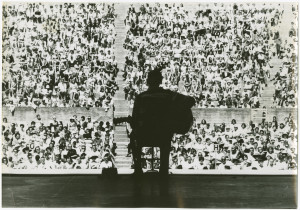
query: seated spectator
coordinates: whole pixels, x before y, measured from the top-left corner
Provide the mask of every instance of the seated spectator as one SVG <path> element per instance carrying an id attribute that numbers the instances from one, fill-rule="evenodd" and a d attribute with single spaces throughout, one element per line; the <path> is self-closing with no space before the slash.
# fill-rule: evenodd
<path id="1" fill-rule="evenodd" d="M 100 164 L 99 168 L 101 169 L 106 168 L 112 168 L 113 166 L 113 164 L 111 160 L 110 155 L 105 155 L 101 163 Z"/>

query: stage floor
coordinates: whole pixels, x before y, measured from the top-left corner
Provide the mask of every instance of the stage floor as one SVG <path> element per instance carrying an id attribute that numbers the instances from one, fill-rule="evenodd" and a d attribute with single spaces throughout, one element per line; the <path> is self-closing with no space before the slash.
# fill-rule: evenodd
<path id="1" fill-rule="evenodd" d="M 280 176 L 268 176 L 264 175 L 258 176 L 253 175 L 249 176 L 241 175 L 170 175 L 169 179 L 160 180 L 154 175 L 136 179 L 129 175 L 119 175 L 115 177 L 107 177 L 91 175 L 2 175 L 2 206 L 5 207 L 159 207 L 202 208 L 297 208 L 297 176 L 288 175 Z"/>

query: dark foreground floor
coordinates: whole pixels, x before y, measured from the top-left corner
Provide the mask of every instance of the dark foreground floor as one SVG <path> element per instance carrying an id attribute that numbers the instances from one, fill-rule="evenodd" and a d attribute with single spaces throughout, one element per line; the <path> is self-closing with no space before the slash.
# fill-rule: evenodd
<path id="1" fill-rule="evenodd" d="M 128 175 L 120 175 L 116 177 L 106 178 L 101 176 L 89 175 L 35 176 L 16 176 L 2 175 L 2 197 L 3 207 L 163 207 L 208 208 L 297 208 L 297 199 L 297 176 L 269 176 L 215 175 L 171 175 L 168 180 L 159 180 L 153 176 L 148 176 L 139 180 L 135 179 Z"/>

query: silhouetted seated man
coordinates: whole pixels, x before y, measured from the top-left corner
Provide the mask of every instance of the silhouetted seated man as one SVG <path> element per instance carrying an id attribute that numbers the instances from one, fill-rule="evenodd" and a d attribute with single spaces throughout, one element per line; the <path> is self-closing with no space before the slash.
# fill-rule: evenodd
<path id="1" fill-rule="evenodd" d="M 160 169 L 159 171 L 161 175 L 167 175 L 169 167 L 169 156 L 172 137 L 176 129 L 174 129 L 174 116 L 180 116 L 180 114 L 173 114 L 183 109 L 174 108 L 174 101 L 176 103 L 176 98 L 183 101 L 184 106 L 176 105 L 175 107 L 188 107 L 189 111 L 196 101 L 191 97 L 182 95 L 159 87 L 162 81 L 161 71 L 155 70 L 150 72 L 149 71 L 147 82 L 149 87 L 148 90 L 138 95 L 135 100 L 132 116 L 132 127 L 133 131 L 132 136 L 134 144 L 133 155 L 135 171 L 135 174 L 142 174 L 141 161 L 141 151 L 142 147 L 160 147 Z M 192 115 L 190 111 L 190 118 L 192 124 Z"/>

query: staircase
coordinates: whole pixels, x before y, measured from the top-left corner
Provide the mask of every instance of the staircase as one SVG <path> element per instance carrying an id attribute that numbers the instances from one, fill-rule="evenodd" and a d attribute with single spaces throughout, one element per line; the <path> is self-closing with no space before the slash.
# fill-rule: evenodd
<path id="1" fill-rule="evenodd" d="M 269 80 L 273 79 L 277 72 L 279 72 L 279 67 L 281 66 L 282 62 L 283 61 L 277 58 L 273 58 L 270 62 L 270 63 L 273 67 L 274 68 L 270 69 L 270 77 L 267 82 L 267 87 L 264 87 L 264 89 L 262 92 L 260 100 L 260 107 L 263 108 L 263 107 L 270 108 L 274 107 L 273 100 L 273 96 L 275 93 L 275 89 L 274 80 L 272 81 Z"/>
<path id="2" fill-rule="evenodd" d="M 117 34 L 115 44 L 115 55 L 118 62 L 118 67 L 120 70 L 116 78 L 116 81 L 119 87 L 119 89 L 116 93 L 114 97 L 114 106 L 115 108 L 114 113 L 114 117 L 123 117 L 128 116 L 129 111 L 129 107 L 128 103 L 125 99 L 125 95 L 123 90 L 124 84 L 123 77 L 122 77 L 125 61 L 126 50 L 123 47 L 124 40 L 126 36 L 126 29 L 124 24 L 124 20 L 126 16 L 128 10 L 129 4 L 121 3 L 115 3 L 115 11 L 118 16 L 115 21 L 115 30 Z M 128 150 L 129 139 L 127 135 L 126 127 L 125 123 L 121 125 L 115 125 L 115 132 L 114 137 L 117 147 L 116 151 L 117 155 L 116 154 L 115 160 L 117 168 L 130 168 L 132 161 L 132 157 L 126 157 Z"/>
<path id="3" fill-rule="evenodd" d="M 273 96 L 275 92 L 275 90 L 274 81 L 270 81 L 271 78 L 272 80 L 278 71 L 279 73 L 279 68 L 280 68 L 283 62 L 282 60 L 277 58 L 278 57 L 274 57 L 270 62 L 270 63 L 273 67 L 270 71 L 270 78 L 267 83 L 267 87 L 264 87 L 264 89 L 262 92 L 260 101 L 261 105 L 261 109 L 263 107 L 270 108 L 274 107 L 273 100 Z M 282 39 L 282 43 L 283 42 L 290 37 L 289 36 L 290 25 L 285 23 L 291 22 L 292 16 L 292 9 L 291 5 L 287 4 L 283 6 L 285 10 L 281 19 L 281 23 L 279 24 L 278 25 L 278 30 L 280 31 L 280 35 Z"/>

